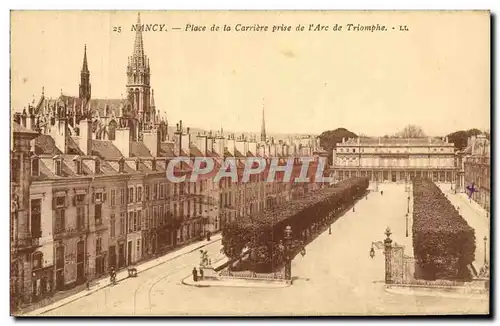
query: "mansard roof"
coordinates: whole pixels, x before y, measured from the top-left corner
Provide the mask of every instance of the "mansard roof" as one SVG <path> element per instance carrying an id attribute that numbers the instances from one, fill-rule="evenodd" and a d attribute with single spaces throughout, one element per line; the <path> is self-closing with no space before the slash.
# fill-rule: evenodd
<path id="1" fill-rule="evenodd" d="M 382 145 L 399 145 L 403 146 L 408 145 L 426 145 L 430 144 L 435 145 L 452 146 L 454 145 L 450 143 L 446 143 L 442 138 L 431 137 L 415 138 L 383 138 L 385 137 L 375 138 L 363 137 L 359 138 L 359 145 L 376 145 L 380 143 Z M 358 145 L 358 138 L 349 138 L 343 143 L 338 144 L 346 146 L 353 145 Z"/>
<path id="2" fill-rule="evenodd" d="M 35 143 L 35 154 L 38 155 L 43 155 L 43 154 L 55 156 L 56 155 L 62 154 L 62 151 L 56 147 L 54 139 L 51 136 L 47 135 L 41 135 L 36 138 Z"/>
<path id="3" fill-rule="evenodd" d="M 92 140 L 92 155 L 94 155 L 98 156 L 103 159 L 118 159 L 122 157 L 123 156 L 121 152 L 115 147 L 111 141 L 101 140 Z"/>
<path id="4" fill-rule="evenodd" d="M 143 142 L 135 141 L 131 141 L 130 154 L 131 157 L 152 157 L 151 153 L 148 149 Z"/>

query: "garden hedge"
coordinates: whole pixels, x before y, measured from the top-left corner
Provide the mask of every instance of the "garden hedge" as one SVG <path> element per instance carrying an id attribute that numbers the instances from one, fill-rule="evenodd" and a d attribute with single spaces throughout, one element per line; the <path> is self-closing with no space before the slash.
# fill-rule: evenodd
<path id="1" fill-rule="evenodd" d="M 251 251 L 251 257 L 258 270 L 269 270 L 282 263 L 284 258 L 283 245 L 281 241 L 284 237 L 284 230 L 287 225 L 291 225 L 294 243 L 300 242 L 302 231 L 311 227 L 314 223 L 323 223 L 331 212 L 337 212 L 349 206 L 366 193 L 369 183 L 369 179 L 363 177 L 348 179 L 331 187 L 327 187 L 307 194 L 303 197 L 286 203 L 277 207 L 271 208 L 249 217 L 237 219 L 225 225 L 222 231 L 222 240 L 223 250 L 226 256 L 231 259 L 238 259 L 245 247 Z"/>
<path id="2" fill-rule="evenodd" d="M 414 179 L 413 184 L 414 208 L 413 213 L 413 241 L 414 255 L 420 268 L 414 277 L 429 280 L 441 279 L 454 280 L 469 280 L 471 276 L 466 266 L 474 261 L 476 245 L 475 240 L 475 232 L 464 219 L 436 185 L 432 181 L 425 179 Z"/>

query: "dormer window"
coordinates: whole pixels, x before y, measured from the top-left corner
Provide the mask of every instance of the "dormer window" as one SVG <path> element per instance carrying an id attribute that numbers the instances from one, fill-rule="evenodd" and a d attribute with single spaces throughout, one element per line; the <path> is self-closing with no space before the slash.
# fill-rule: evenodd
<path id="1" fill-rule="evenodd" d="M 140 162 L 141 161 L 137 160 L 135 162 L 135 167 L 136 171 L 139 171 L 140 169 Z"/>
<path id="2" fill-rule="evenodd" d="M 76 173 L 80 175 L 83 173 L 82 170 L 82 161 L 80 160 L 78 160 L 74 163 L 76 163 Z"/>
<path id="3" fill-rule="evenodd" d="M 39 158 L 37 157 L 33 157 L 31 163 L 31 176 L 35 177 L 38 176 L 39 176 Z"/>
<path id="4" fill-rule="evenodd" d="M 95 161 L 95 173 L 98 174 L 101 172 L 100 161 L 101 160 L 97 159 Z"/>
<path id="5" fill-rule="evenodd" d="M 120 173 L 124 173 L 124 167 L 125 163 L 123 159 L 122 158 L 119 162 L 119 171 Z"/>
<path id="6" fill-rule="evenodd" d="M 54 163 L 55 165 L 55 174 L 59 176 L 63 175 L 62 174 L 62 160 L 60 159 L 56 159 Z"/>
<path id="7" fill-rule="evenodd" d="M 152 162 L 152 170 L 155 171 L 157 170 L 157 164 L 156 159 L 153 159 Z"/>

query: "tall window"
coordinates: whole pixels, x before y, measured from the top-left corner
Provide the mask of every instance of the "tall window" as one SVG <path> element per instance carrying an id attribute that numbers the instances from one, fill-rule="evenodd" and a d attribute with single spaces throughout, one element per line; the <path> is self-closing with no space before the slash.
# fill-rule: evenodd
<path id="1" fill-rule="evenodd" d="M 125 196 L 125 189 L 120 189 L 120 203 L 121 205 L 125 205 L 126 201 Z"/>
<path id="2" fill-rule="evenodd" d="M 124 212 L 120 213 L 120 234 L 123 235 L 126 233 L 126 216 Z"/>
<path id="3" fill-rule="evenodd" d="M 102 238 L 100 237 L 96 239 L 96 255 L 100 255 L 102 252 Z"/>
<path id="4" fill-rule="evenodd" d="M 128 203 L 133 203 L 134 197 L 134 189 L 133 187 L 129 187 L 128 190 Z"/>
<path id="5" fill-rule="evenodd" d="M 154 183 L 153 193 L 152 200 L 156 200 L 158 197 L 158 183 L 156 183 L 155 185 Z"/>
<path id="6" fill-rule="evenodd" d="M 55 163 L 55 171 L 56 175 L 61 176 L 62 174 L 62 161 L 60 160 L 56 160 Z"/>
<path id="7" fill-rule="evenodd" d="M 148 201 L 149 201 L 150 189 L 149 185 L 145 185 L 145 200 Z"/>
<path id="8" fill-rule="evenodd" d="M 128 230 L 129 233 L 133 232 L 133 212 L 129 212 L 128 215 L 128 221 L 129 225 Z"/>
<path id="9" fill-rule="evenodd" d="M 32 269 L 38 269 L 42 267 L 43 255 L 41 252 L 34 252 L 32 256 Z"/>
<path id="10" fill-rule="evenodd" d="M 137 230 L 140 231 L 141 229 L 142 213 L 141 209 L 140 211 L 139 209 L 137 212 Z"/>
<path id="11" fill-rule="evenodd" d="M 82 175 L 82 164 L 81 160 L 78 160 L 74 163 L 76 163 L 76 173 L 80 175 L 81 173 Z"/>
<path id="12" fill-rule="evenodd" d="M 134 211 L 133 214 L 133 230 L 135 233 L 138 229 L 137 228 L 137 212 Z"/>
<path id="13" fill-rule="evenodd" d="M 159 197 L 160 195 L 160 199 L 163 199 L 165 194 L 164 191 L 165 193 L 165 184 L 161 183 L 163 184 L 160 184 L 159 193 L 160 191 Z"/>
<path id="14" fill-rule="evenodd" d="M 96 204 L 95 207 L 95 224 L 98 225 L 102 223 L 102 204 Z"/>
<path id="15" fill-rule="evenodd" d="M 63 230 L 65 229 L 65 210 L 63 209 L 58 209 L 54 212 L 56 213 L 55 222 L 55 233 L 59 233 L 64 231 Z"/>
<path id="16" fill-rule="evenodd" d="M 142 187 L 138 187 L 136 193 L 137 200 L 135 201 L 140 202 L 142 201 Z"/>
<path id="17" fill-rule="evenodd" d="M 110 219 L 110 237 L 113 238 L 115 237 L 115 231 L 116 221 L 115 214 L 111 214 Z"/>
<path id="18" fill-rule="evenodd" d="M 77 229 L 82 230 L 85 226 L 85 207 L 83 206 L 78 206 L 77 209 Z"/>
<path id="19" fill-rule="evenodd" d="M 111 189 L 110 198 L 111 196 L 111 206 L 115 206 L 116 204 L 116 191 L 115 189 Z"/>
<path id="20" fill-rule="evenodd" d="M 162 226 L 164 221 L 164 208 L 161 204 L 159 207 L 159 225 Z"/>
<path id="21" fill-rule="evenodd" d="M 32 199 L 31 202 L 31 234 L 33 238 L 37 238 L 41 237 L 42 233 L 41 226 L 41 199 Z"/>

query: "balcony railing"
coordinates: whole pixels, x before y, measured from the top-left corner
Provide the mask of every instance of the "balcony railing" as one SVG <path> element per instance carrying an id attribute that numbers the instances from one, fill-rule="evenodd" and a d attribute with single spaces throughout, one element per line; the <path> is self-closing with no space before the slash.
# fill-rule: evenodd
<path id="1" fill-rule="evenodd" d="M 24 250 L 39 247 L 40 245 L 40 238 L 27 237 L 27 238 L 16 239 L 14 246 L 17 250 Z"/>

